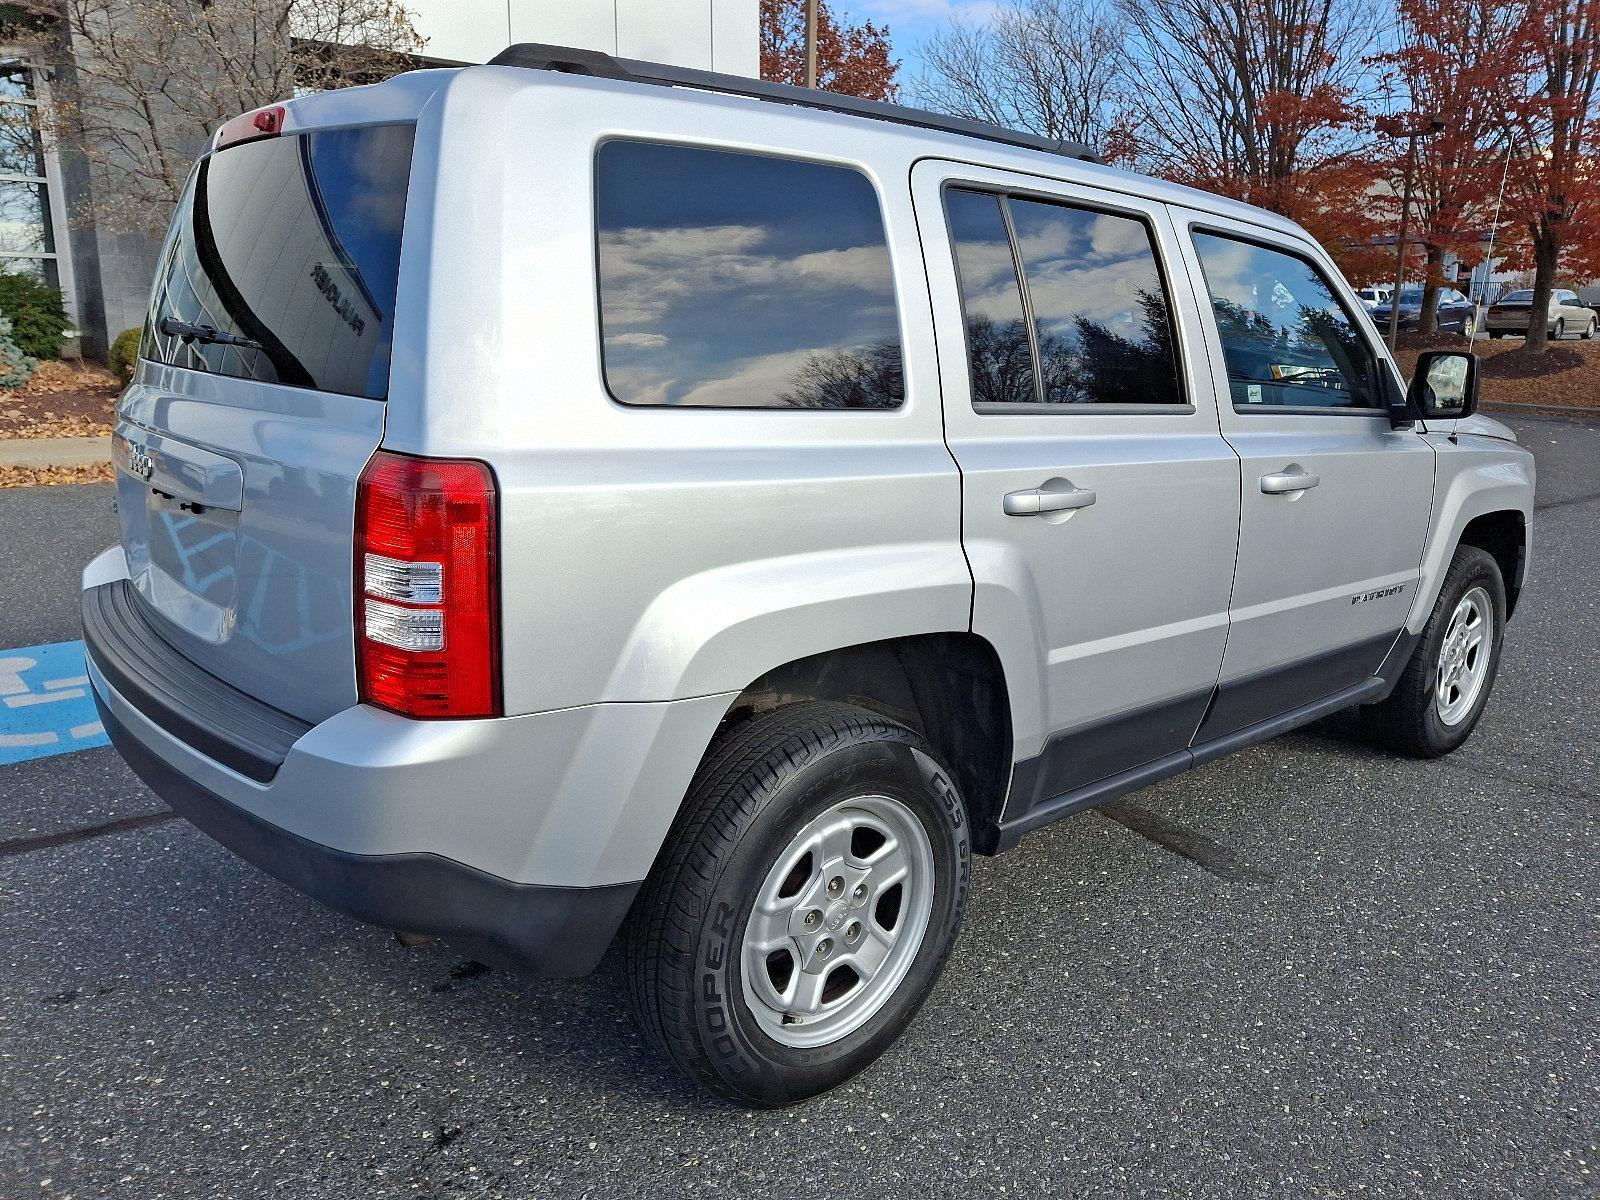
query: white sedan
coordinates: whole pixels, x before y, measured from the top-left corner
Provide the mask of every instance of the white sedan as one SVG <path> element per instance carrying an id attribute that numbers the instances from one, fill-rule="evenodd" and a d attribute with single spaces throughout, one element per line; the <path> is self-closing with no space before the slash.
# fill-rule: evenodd
<path id="1" fill-rule="evenodd" d="M 1586 340 L 1594 337 L 1600 317 L 1595 310 L 1582 305 L 1577 294 L 1571 290 L 1557 289 L 1551 295 L 1548 318 L 1548 333 L 1556 340 L 1574 334 Z M 1485 326 L 1490 338 L 1496 338 L 1516 333 L 1525 337 L 1529 327 L 1533 290 L 1513 291 L 1500 298 L 1487 309 Z"/>

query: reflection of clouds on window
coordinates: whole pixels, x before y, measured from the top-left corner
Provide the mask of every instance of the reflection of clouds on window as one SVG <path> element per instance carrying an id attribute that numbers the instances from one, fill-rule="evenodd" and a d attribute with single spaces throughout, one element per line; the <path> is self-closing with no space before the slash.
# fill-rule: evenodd
<path id="1" fill-rule="evenodd" d="M 956 252 L 966 318 L 969 361 L 974 403 L 1038 403 L 1035 375 L 1042 381 L 1046 403 L 1181 403 L 1169 312 L 1149 230 L 1137 219 L 1060 205 L 953 189 L 946 195 L 946 209 Z M 1036 349 L 1030 342 L 1011 239 L 1003 214 L 1008 208 L 1034 316 Z"/>
<path id="2" fill-rule="evenodd" d="M 604 145 L 598 155 L 599 268 L 606 379 L 614 395 L 626 403 L 730 407 L 893 407 L 902 396 L 900 345 L 892 279 L 876 192 L 863 174 L 846 168 L 766 156 L 617 140 Z"/>
<path id="3" fill-rule="evenodd" d="M 1035 201 L 1014 199 L 1009 202 L 1036 324 L 1045 400 L 1054 403 L 1181 403 L 1169 314 L 1150 231 L 1139 219 Z"/>

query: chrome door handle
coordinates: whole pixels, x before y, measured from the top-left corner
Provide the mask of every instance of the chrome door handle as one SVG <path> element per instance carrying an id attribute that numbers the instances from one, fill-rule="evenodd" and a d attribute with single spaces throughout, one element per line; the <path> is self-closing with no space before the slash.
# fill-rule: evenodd
<path id="1" fill-rule="evenodd" d="M 1032 489 L 1006 494 L 1003 499 L 1003 510 L 1007 515 L 1024 516 L 1084 508 L 1094 504 L 1098 495 L 1091 489 L 1077 489 L 1057 492 L 1040 489 Z"/>
<path id="2" fill-rule="evenodd" d="M 1261 492 L 1268 494 L 1277 494 L 1296 493 L 1317 487 L 1320 483 L 1320 475 L 1297 470 L 1264 475 L 1260 480 Z"/>

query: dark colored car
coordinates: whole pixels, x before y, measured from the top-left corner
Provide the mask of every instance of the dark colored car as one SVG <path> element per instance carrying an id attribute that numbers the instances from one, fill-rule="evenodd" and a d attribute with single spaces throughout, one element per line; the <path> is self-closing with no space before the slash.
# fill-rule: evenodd
<path id="1" fill-rule="evenodd" d="M 1470 300 L 1460 292 L 1450 288 L 1441 288 L 1439 294 L 1437 317 L 1437 328 L 1444 332 L 1457 332 L 1469 335 L 1477 331 L 1475 308 Z M 1422 286 L 1412 285 L 1401 288 L 1399 304 L 1400 318 L 1399 328 L 1403 331 L 1415 331 L 1419 328 L 1423 291 Z M 1387 330 L 1391 315 L 1391 304 L 1387 301 L 1379 304 L 1371 310 L 1371 317 L 1380 330 Z"/>

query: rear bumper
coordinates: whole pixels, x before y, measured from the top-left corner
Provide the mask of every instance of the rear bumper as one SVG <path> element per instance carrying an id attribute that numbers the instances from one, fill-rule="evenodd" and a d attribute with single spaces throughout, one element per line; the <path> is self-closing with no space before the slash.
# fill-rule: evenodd
<path id="1" fill-rule="evenodd" d="M 511 963 L 542 975 L 581 974 L 600 960 L 662 844 L 695 768 L 731 697 L 713 696 L 656 704 L 601 704 L 492 720 L 414 721 L 358 704 L 314 725 L 291 728 L 276 711 L 226 683 L 191 667 L 141 615 L 141 603 L 121 603 L 102 589 L 129 590 L 119 553 L 95 561 L 85 575 L 85 639 L 88 673 L 107 734 L 138 775 L 177 812 L 241 856 L 334 909 L 387 927 L 448 936 L 487 961 Z"/>
<path id="2" fill-rule="evenodd" d="M 312 841 L 254 815 L 211 792 L 152 752 L 118 716 L 96 689 L 96 703 L 111 742 L 135 773 L 177 813 L 233 852 L 293 888 L 346 915 L 387 928 L 443 936 L 478 959 L 541 975 L 578 975 L 592 970 L 619 928 L 640 885 L 636 883 L 587 888 L 567 888 L 515 883 L 431 853 L 355 854 Z"/>

